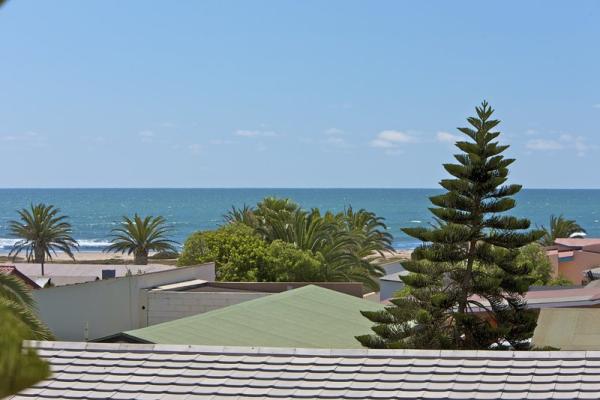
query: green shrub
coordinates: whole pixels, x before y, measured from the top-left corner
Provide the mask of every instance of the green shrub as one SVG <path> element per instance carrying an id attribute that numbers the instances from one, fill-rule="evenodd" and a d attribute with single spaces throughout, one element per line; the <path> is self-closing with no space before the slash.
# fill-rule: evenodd
<path id="1" fill-rule="evenodd" d="M 265 263 L 266 250 L 268 246 L 251 228 L 240 224 L 230 224 L 213 231 L 195 232 L 186 241 L 181 255 L 178 260 L 178 266 L 193 265 L 209 262 L 215 262 L 217 279 L 225 281 L 255 281 L 260 280 Z"/>
<path id="2" fill-rule="evenodd" d="M 322 256 L 316 256 L 307 250 L 301 250 L 293 244 L 278 240 L 268 243 L 259 237 L 252 228 L 241 224 L 230 224 L 213 231 L 195 232 L 186 241 L 181 255 L 178 260 L 178 266 L 193 265 L 208 262 L 215 262 L 217 279 L 224 281 L 254 281 L 293 282 L 322 281 L 324 277 Z"/>
<path id="3" fill-rule="evenodd" d="M 551 280 L 552 267 L 545 250 L 542 246 L 536 243 L 531 243 L 521 248 L 517 261 L 520 264 L 526 264 L 529 268 L 531 272 L 530 273 L 534 281 L 532 285 L 541 286 L 550 284 Z"/>
<path id="4" fill-rule="evenodd" d="M 275 240 L 268 247 L 267 252 L 265 273 L 264 277 L 265 281 L 294 282 L 314 282 L 324 280 L 322 272 L 323 261 L 309 251 L 299 249 L 292 244 L 279 240 Z"/>

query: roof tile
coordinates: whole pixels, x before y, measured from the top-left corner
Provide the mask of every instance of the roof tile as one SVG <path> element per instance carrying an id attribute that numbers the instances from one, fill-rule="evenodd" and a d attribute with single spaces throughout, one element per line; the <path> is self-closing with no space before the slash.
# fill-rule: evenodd
<path id="1" fill-rule="evenodd" d="M 580 352 L 565 354 L 558 352 L 435 352 L 442 358 L 434 359 L 431 352 L 389 350 L 384 357 L 381 353 L 336 350 L 334 355 L 326 356 L 321 352 L 281 348 L 271 355 L 266 349 L 231 349 L 188 346 L 175 346 L 155 348 L 128 346 L 126 352 L 118 346 L 62 346 L 59 342 L 50 346 L 40 341 L 41 355 L 50 361 L 54 374 L 49 380 L 41 382 L 34 388 L 24 391 L 16 398 L 106 398 L 123 399 L 127 398 L 172 399 L 197 398 L 222 400 L 232 398 L 297 398 L 336 399 L 340 398 L 459 399 L 507 399 L 596 398 L 600 388 L 599 366 L 595 358 L 585 359 L 589 353 Z M 96 366 L 101 361 L 105 366 Z"/>

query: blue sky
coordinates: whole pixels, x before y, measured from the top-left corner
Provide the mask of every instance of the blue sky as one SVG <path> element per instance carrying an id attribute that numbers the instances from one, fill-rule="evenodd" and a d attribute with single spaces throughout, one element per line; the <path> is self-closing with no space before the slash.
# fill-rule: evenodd
<path id="1" fill-rule="evenodd" d="M 0 187 L 435 187 L 444 174 L 440 164 L 452 160 L 452 142 L 472 109 L 485 97 L 495 109 L 511 156 L 517 157 L 512 179 L 529 187 L 599 188 L 600 143 L 600 2 L 517 1 L 513 2 L 289 1 L 57 1 L 11 0 L 0 11 L 0 149 L 3 161 Z"/>

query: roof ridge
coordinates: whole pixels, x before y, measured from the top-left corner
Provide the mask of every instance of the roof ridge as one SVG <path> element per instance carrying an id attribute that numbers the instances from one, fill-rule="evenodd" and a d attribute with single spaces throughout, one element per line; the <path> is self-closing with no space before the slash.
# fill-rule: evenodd
<path id="1" fill-rule="evenodd" d="M 227 355 L 242 355 L 328 357 L 411 358 L 434 358 L 489 359 L 585 359 L 600 359 L 600 351 L 504 351 L 482 350 L 432 350 L 410 349 L 342 349 L 301 348 L 259 347 L 224 346 L 188 345 L 146 344 L 46 341 L 24 341 L 24 346 L 44 350 L 80 351 L 101 352 L 109 351 L 116 352 L 143 353 L 147 352 L 162 353 L 197 353 Z"/>

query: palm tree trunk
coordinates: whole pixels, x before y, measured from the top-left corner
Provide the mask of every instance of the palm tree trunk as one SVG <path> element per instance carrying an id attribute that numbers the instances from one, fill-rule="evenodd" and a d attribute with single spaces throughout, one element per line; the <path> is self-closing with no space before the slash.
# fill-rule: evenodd
<path id="1" fill-rule="evenodd" d="M 137 265 L 147 265 L 148 263 L 148 252 L 146 251 L 141 251 L 134 253 L 134 264 Z"/>
<path id="2" fill-rule="evenodd" d="M 45 258 L 45 254 L 43 250 L 36 249 L 35 252 L 35 259 L 34 261 L 41 264 L 41 275 L 43 276 L 45 275 L 44 266 Z"/>

